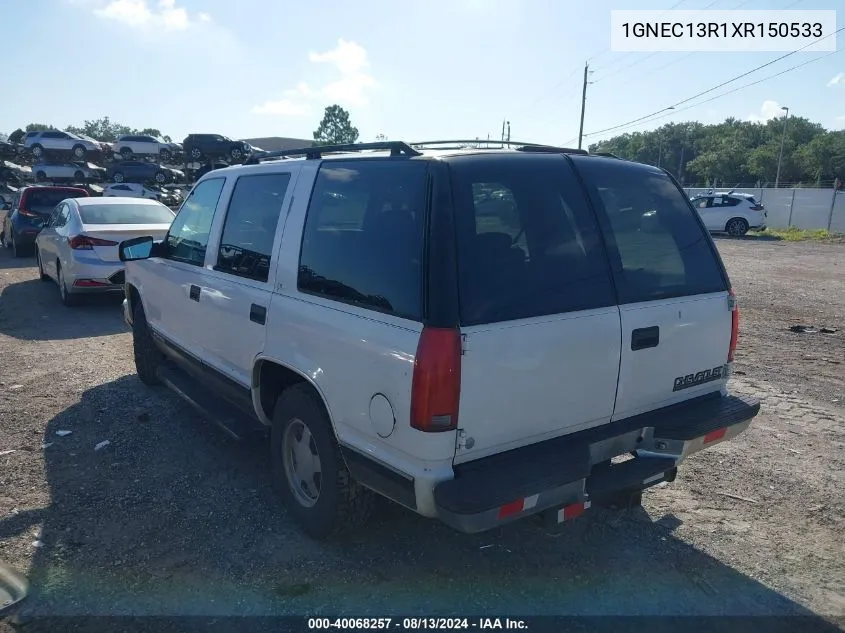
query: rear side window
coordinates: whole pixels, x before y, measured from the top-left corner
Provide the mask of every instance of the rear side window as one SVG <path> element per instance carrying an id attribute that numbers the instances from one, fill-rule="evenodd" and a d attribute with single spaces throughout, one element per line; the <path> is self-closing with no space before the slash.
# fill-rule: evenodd
<path id="1" fill-rule="evenodd" d="M 287 173 L 241 176 L 236 182 L 229 204 L 219 248 L 216 269 L 223 272 L 264 282 L 268 280 L 273 242 L 282 210 L 282 205 L 291 175 Z"/>
<path id="2" fill-rule="evenodd" d="M 424 227 L 427 201 L 427 164 L 423 161 L 375 160 L 326 161 L 321 167 L 313 189 L 303 234 L 298 279 L 299 291 L 415 320 L 422 319 L 422 259 Z"/>
<path id="3" fill-rule="evenodd" d="M 630 303 L 723 291 L 727 288 L 720 262 L 710 240 L 683 194 L 669 177 L 652 169 L 606 159 L 573 157 L 597 209 L 608 247 L 620 303 Z"/>
<path id="4" fill-rule="evenodd" d="M 611 279 L 597 224 L 570 166 L 561 155 L 489 155 L 458 157 L 449 160 L 456 218 L 459 291 L 461 322 L 465 325 L 476 325 L 605 307 L 616 304 Z"/>

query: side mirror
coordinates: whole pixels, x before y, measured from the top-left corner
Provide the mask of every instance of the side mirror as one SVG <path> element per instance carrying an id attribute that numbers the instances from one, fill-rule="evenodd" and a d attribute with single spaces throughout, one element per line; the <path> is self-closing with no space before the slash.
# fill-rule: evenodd
<path id="1" fill-rule="evenodd" d="M 123 241 L 119 246 L 119 259 L 124 262 L 145 259 L 149 258 L 152 254 L 154 241 L 152 236 L 143 236 Z"/>

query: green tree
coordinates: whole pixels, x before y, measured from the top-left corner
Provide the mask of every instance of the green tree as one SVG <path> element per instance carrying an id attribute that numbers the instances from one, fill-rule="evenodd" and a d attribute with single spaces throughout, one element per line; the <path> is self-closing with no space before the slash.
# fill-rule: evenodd
<path id="1" fill-rule="evenodd" d="M 99 119 L 91 120 L 85 120 L 81 126 L 67 126 L 66 131 L 78 134 L 83 134 L 99 141 L 108 142 L 114 141 L 120 136 L 128 134 L 132 134 L 135 130 L 122 124 L 112 122 L 108 116 Z"/>
<path id="2" fill-rule="evenodd" d="M 336 104 L 326 107 L 324 116 L 317 129 L 313 134 L 315 145 L 344 144 L 356 143 L 359 137 L 358 129 L 352 126 L 350 121 L 349 112 Z"/>
<path id="3" fill-rule="evenodd" d="M 27 132 L 40 131 L 52 129 L 55 129 L 53 125 L 46 124 L 40 123 L 31 123 L 26 126 L 25 131 Z"/>

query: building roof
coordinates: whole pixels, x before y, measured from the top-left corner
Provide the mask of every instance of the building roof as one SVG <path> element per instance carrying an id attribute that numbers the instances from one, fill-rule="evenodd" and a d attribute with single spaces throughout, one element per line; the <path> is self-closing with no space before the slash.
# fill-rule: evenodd
<path id="1" fill-rule="evenodd" d="M 267 151 L 276 151 L 306 147 L 312 146 L 314 142 L 313 139 L 301 139 L 285 137 L 263 137 L 259 138 L 254 138 L 242 139 L 251 145 Z"/>

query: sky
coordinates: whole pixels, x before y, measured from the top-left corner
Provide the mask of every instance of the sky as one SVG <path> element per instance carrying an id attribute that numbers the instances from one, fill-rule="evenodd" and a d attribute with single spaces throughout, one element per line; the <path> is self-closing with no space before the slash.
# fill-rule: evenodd
<path id="1" fill-rule="evenodd" d="M 417 141 L 462 138 L 501 138 L 503 121 L 509 121 L 513 140 L 573 146 L 577 144 L 584 63 L 591 60 L 584 127 L 584 146 L 620 133 L 648 129 L 673 121 L 719 122 L 728 117 L 759 121 L 783 115 L 782 107 L 831 129 L 845 129 L 845 31 L 836 36 L 838 52 L 788 73 L 699 105 L 703 100 L 824 55 L 803 51 L 666 113 L 663 118 L 605 132 L 600 131 L 653 113 L 784 54 L 780 53 L 622 53 L 609 50 L 611 9 L 735 9 L 834 9 L 840 5 L 838 27 L 845 26 L 843 0 L 595 0 L 319 0 L 0 0 L 0 22 L 8 36 L 0 39 L 7 94 L 0 101 L 0 133 L 37 121 L 63 127 L 104 116 L 135 128 L 156 128 L 180 142 L 188 133 L 219 133 L 235 138 L 281 136 L 311 139 L 326 106 L 336 103 L 347 109 L 364 142 L 382 134 L 393 140 Z"/>

